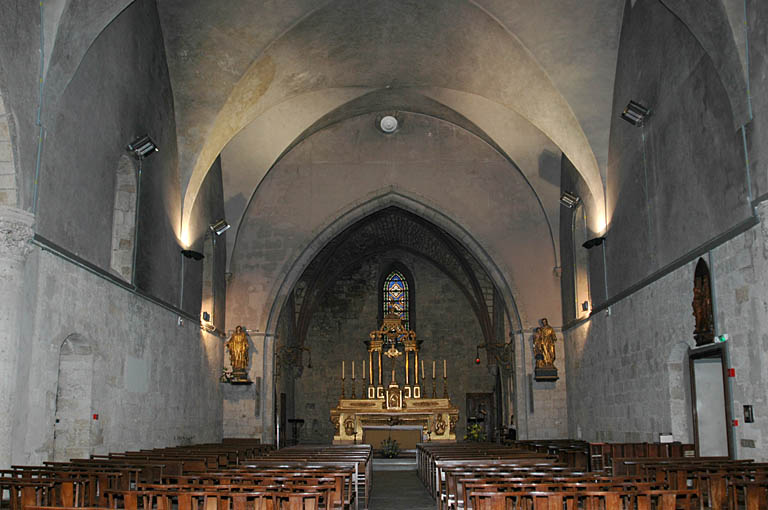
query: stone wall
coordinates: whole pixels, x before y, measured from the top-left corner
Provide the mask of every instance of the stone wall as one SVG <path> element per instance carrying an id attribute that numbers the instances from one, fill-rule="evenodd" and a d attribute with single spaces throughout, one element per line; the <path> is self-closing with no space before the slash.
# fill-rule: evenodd
<path id="1" fill-rule="evenodd" d="M 749 218 L 751 210 L 742 134 L 735 124 L 729 97 L 713 62 L 689 28 L 658 0 L 644 0 L 625 12 L 618 58 L 606 190 L 608 201 L 607 253 L 608 297 L 615 295 L 732 227 Z M 636 127 L 622 120 L 620 114 L 631 99 L 652 108 L 652 114 L 643 127 Z"/>
<path id="2" fill-rule="evenodd" d="M 13 464 L 36 464 L 52 459 L 55 445 L 53 436 L 62 345 L 66 339 L 76 337 L 93 356 L 91 399 L 87 414 L 79 418 L 81 433 L 90 435 L 90 453 L 103 453 L 221 440 L 221 385 L 218 381 L 223 360 L 223 341 L 187 321 L 179 327 L 177 315 L 72 264 L 44 250 L 34 249 L 27 259 L 25 267 L 25 288 L 14 403 L 12 409 Z"/>
<path id="3" fill-rule="evenodd" d="M 687 348 L 694 347 L 692 307 L 694 270 L 698 259 L 694 259 L 670 274 L 621 301 L 565 334 L 568 381 L 569 432 L 571 436 L 596 441 L 655 441 L 660 433 L 673 433 L 677 440 L 693 441 L 693 428 Z M 768 225 L 766 221 L 768 205 L 764 203 L 758 208 L 761 224 L 714 248 L 702 258 L 711 266 L 716 313 L 716 333 L 730 336 L 726 344 L 731 367 L 737 376 L 729 379 L 733 416 L 740 424 L 733 429 L 736 457 L 768 460 L 768 423 L 762 418 L 768 414 L 768 405 L 764 389 L 768 381 L 766 362 L 768 283 Z M 753 405 L 756 422 L 751 424 L 743 423 L 743 404 Z"/>

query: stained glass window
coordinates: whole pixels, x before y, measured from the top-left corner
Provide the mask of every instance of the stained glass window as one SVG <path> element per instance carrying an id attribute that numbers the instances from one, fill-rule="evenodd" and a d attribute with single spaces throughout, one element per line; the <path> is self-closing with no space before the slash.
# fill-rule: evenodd
<path id="1" fill-rule="evenodd" d="M 392 271 L 387 277 L 384 282 L 383 295 L 383 310 L 385 315 L 391 310 L 399 314 L 403 321 L 404 326 L 409 330 L 409 316 L 410 308 L 408 282 L 400 271 Z"/>

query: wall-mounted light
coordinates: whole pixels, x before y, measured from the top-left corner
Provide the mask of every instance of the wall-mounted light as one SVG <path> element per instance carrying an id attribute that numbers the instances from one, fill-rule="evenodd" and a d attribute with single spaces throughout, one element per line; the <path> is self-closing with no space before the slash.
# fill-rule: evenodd
<path id="1" fill-rule="evenodd" d="M 184 249 L 186 250 L 181 250 L 181 252 L 184 257 L 193 259 L 198 261 L 203 259 L 204 257 L 205 256 L 201 253 L 193 250 L 188 250 Z"/>
<path id="2" fill-rule="evenodd" d="M 231 228 L 231 225 L 223 218 L 210 225 L 210 229 L 218 236 L 222 235 L 226 231 Z"/>
<path id="3" fill-rule="evenodd" d="M 621 114 L 621 118 L 637 127 L 642 126 L 651 113 L 650 109 L 637 102 L 630 100 L 627 106 Z"/>
<path id="4" fill-rule="evenodd" d="M 581 199 L 576 195 L 565 190 L 560 197 L 560 203 L 564 206 L 571 209 L 575 207 L 580 203 Z"/>
<path id="5" fill-rule="evenodd" d="M 595 237 L 595 238 L 588 240 L 581 245 L 586 249 L 590 249 L 596 246 L 602 245 L 606 238 L 604 237 Z"/>
<path id="6" fill-rule="evenodd" d="M 481 362 L 481 360 L 479 352 L 479 346 L 478 346 L 476 351 L 476 355 L 475 362 L 476 364 L 480 364 Z"/>
<path id="7" fill-rule="evenodd" d="M 127 145 L 127 150 L 131 152 L 139 159 L 143 159 L 160 150 L 148 135 L 144 135 L 139 137 Z"/>

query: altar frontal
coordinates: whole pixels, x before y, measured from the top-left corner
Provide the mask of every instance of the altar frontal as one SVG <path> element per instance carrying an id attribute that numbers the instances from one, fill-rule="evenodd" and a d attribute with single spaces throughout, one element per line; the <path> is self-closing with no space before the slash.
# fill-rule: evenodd
<path id="1" fill-rule="evenodd" d="M 362 362 L 362 386 L 360 398 L 356 396 L 355 362 L 351 361 L 351 397 L 346 397 L 346 362 L 342 361 L 341 394 L 338 406 L 330 410 L 330 417 L 334 427 L 334 444 L 370 443 L 376 448 L 384 437 L 395 437 L 404 449 L 413 449 L 418 441 L 456 441 L 455 428 L 459 415 L 458 409 L 450 403 L 447 390 L 447 362 L 443 360 L 443 385 L 441 398 L 437 394 L 437 363 L 432 361 L 432 380 L 429 388 L 425 376 L 424 359 L 419 366 L 419 349 L 421 342 L 416 340 L 416 332 L 406 329 L 399 314 L 390 311 L 385 317 L 380 328 L 371 332 L 367 341 L 368 359 Z M 388 358 L 390 365 L 390 380 L 386 388 L 383 383 L 383 369 L 384 357 Z M 402 373 L 404 384 L 400 384 L 397 380 L 398 372 Z M 402 358 L 401 368 L 397 366 Z"/>

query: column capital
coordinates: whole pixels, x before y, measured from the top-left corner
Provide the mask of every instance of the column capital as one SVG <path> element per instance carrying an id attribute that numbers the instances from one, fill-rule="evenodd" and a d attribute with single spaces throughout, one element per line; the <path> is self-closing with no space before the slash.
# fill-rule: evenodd
<path id="1" fill-rule="evenodd" d="M 21 260 L 25 259 L 32 247 L 30 242 L 34 235 L 34 215 L 26 211 L 17 208 L 5 206 L 0 206 L 0 257 L 7 258 L 13 258 Z"/>

